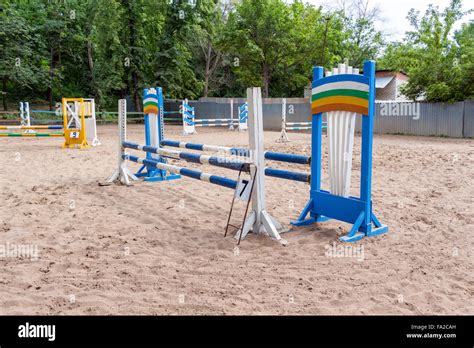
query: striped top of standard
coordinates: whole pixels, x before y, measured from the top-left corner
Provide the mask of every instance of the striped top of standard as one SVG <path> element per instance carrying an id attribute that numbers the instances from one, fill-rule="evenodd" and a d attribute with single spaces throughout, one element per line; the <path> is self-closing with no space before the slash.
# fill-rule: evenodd
<path id="1" fill-rule="evenodd" d="M 369 99 L 369 80 L 365 75 L 341 74 L 326 77 L 324 79 L 313 81 L 312 86 L 312 102 L 311 106 L 313 115 L 332 111 L 344 111 L 353 112 L 364 115 L 368 115 Z"/>

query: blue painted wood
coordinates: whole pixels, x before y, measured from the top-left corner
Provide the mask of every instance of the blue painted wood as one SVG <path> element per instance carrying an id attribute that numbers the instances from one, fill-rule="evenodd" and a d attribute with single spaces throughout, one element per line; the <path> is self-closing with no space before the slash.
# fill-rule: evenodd
<path id="1" fill-rule="evenodd" d="M 201 155 L 201 154 L 185 152 L 181 151 L 176 151 L 176 156 L 178 157 L 168 156 L 170 157 L 184 160 L 188 162 L 203 164 L 207 163 L 214 166 L 240 171 L 249 172 L 249 168 L 245 162 L 240 161 L 232 160 L 222 157 Z M 129 142 L 123 142 L 122 145 L 124 148 L 128 148 L 137 150 L 141 150 L 149 154 L 155 153 L 163 157 L 167 157 L 167 155 L 160 153 L 160 149 L 155 147 L 143 145 L 138 144 Z M 146 157 L 158 161 L 158 159 L 150 157 Z M 206 160 L 202 159 L 206 158 Z"/>
<path id="2" fill-rule="evenodd" d="M 373 129 L 375 110 L 375 95 L 376 91 L 375 84 L 375 61 L 366 61 L 364 64 L 364 74 L 369 80 L 369 113 L 368 117 L 362 117 L 362 134 L 361 157 L 360 194 L 361 200 L 365 202 L 365 223 L 368 227 L 368 230 L 363 232 L 370 233 L 371 226 L 372 208 L 371 196 L 372 176 Z"/>
<path id="3" fill-rule="evenodd" d="M 178 173 L 185 176 L 199 180 L 204 181 L 210 182 L 214 184 L 232 189 L 235 189 L 237 186 L 237 181 L 223 177 L 215 175 L 210 175 L 209 180 L 205 179 L 208 177 L 202 172 L 201 172 L 187 168 L 182 168 L 174 166 Z M 142 163 L 145 165 L 150 167 L 160 165 L 168 166 L 168 165 L 152 159 L 140 158 L 136 156 L 130 155 L 123 155 L 122 157 L 123 159 L 138 163 Z"/>
<path id="4" fill-rule="evenodd" d="M 375 108 L 375 61 L 365 61 L 364 66 L 364 75 L 335 75 L 323 78 L 323 67 L 317 67 L 313 69 L 313 88 L 329 83 L 348 81 L 363 83 L 369 85 L 369 114 L 362 119 L 362 138 L 361 161 L 360 190 L 360 197 L 343 197 L 334 195 L 321 189 L 322 149 L 322 114 L 312 115 L 312 128 L 311 183 L 310 198 L 298 219 L 291 224 L 298 226 L 304 226 L 330 218 L 353 224 L 352 228 L 347 235 L 340 238 L 344 242 L 353 242 L 368 236 L 373 236 L 388 232 L 388 227 L 381 224 L 372 211 L 371 191 L 372 179 L 372 162 L 373 128 Z"/>
<path id="5" fill-rule="evenodd" d="M 302 182 L 309 183 L 311 179 L 311 175 L 307 173 L 302 173 L 283 170 L 271 168 L 266 168 L 265 170 L 265 174 L 266 176 L 275 177 L 288 180 Z"/>
<path id="6" fill-rule="evenodd" d="M 308 156 L 301 155 L 295 154 L 284 153 L 270 152 L 265 152 L 265 159 L 284 162 L 302 164 L 310 164 L 311 160 L 312 159 Z"/>
<path id="7" fill-rule="evenodd" d="M 283 162 L 301 164 L 307 164 L 311 163 L 311 158 L 307 156 L 303 155 L 285 153 L 271 152 L 265 152 L 264 157 L 265 159 Z M 182 143 L 178 141 L 169 140 L 165 140 L 161 142 L 161 146 L 182 147 L 179 145 L 184 145 L 185 148 L 201 151 L 205 151 L 205 147 L 210 145 L 203 144 L 189 143 Z M 240 156 L 249 157 L 250 153 L 249 149 L 241 148 L 230 148 L 230 150 L 233 155 Z"/>
<path id="8" fill-rule="evenodd" d="M 352 224 L 356 222 L 361 212 L 365 212 L 365 206 L 364 202 L 357 199 L 346 197 L 337 196 L 323 191 L 320 191 L 312 193 L 313 205 L 312 210 L 313 214 L 326 216 L 335 219 Z"/>
<path id="9" fill-rule="evenodd" d="M 145 181 L 159 181 L 179 179 L 181 177 L 173 173 L 168 172 L 164 170 L 156 168 L 156 166 L 148 166 L 144 163 L 143 166 L 134 174 L 138 177 L 143 177 Z M 159 144 L 163 137 L 163 109 L 164 103 L 162 91 L 161 87 L 156 87 L 156 94 L 151 94 L 149 89 L 144 89 L 144 100 L 147 98 L 158 98 L 158 104 L 159 114 L 157 118 L 158 136 L 158 142 Z M 145 142 L 147 146 L 151 146 L 151 137 L 150 130 L 151 126 L 150 122 L 150 118 L 148 114 L 144 114 L 145 128 Z M 151 153 L 146 152 L 146 158 L 156 160 L 162 163 L 166 163 L 166 159 L 161 157 L 158 159 L 153 158 Z"/>

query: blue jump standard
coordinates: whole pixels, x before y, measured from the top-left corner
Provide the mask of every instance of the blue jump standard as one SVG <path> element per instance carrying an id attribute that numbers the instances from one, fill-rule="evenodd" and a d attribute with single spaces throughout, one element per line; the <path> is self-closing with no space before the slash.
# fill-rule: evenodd
<path id="1" fill-rule="evenodd" d="M 144 178 L 145 181 L 154 182 L 173 180 L 182 178 L 180 175 L 170 171 L 159 169 L 155 166 L 148 166 L 145 164 L 134 174 L 138 177 Z M 157 87 L 157 94 L 149 94 L 149 90 L 147 89 L 144 90 L 144 100 L 147 98 L 155 99 L 158 104 L 162 106 L 160 110 L 163 110 L 164 101 L 163 100 L 162 89 Z M 150 121 L 150 117 L 149 113 L 144 115 L 145 127 L 145 137 L 146 145 L 150 146 L 152 136 L 150 130 L 151 126 Z M 163 124 L 164 120 L 162 117 L 158 117 L 158 144 L 163 138 Z M 166 164 L 166 159 L 161 157 L 157 160 L 161 163 Z M 151 153 L 146 153 L 146 159 L 153 160 Z"/>
<path id="2" fill-rule="evenodd" d="M 265 159 L 283 162 L 299 164 L 311 164 L 311 157 L 302 155 L 272 152 L 265 152 L 264 155 Z M 169 140 L 163 140 L 161 143 L 162 146 L 169 146 L 178 148 L 183 147 L 189 149 L 201 151 L 206 151 L 206 146 L 210 145 L 191 143 L 186 143 L 177 141 Z M 250 157 L 250 153 L 249 149 L 241 148 L 230 148 L 232 155 Z"/>
<path id="3" fill-rule="evenodd" d="M 321 189 L 322 153 L 322 119 L 323 113 L 312 114 L 312 142 L 311 183 L 310 198 L 297 220 L 291 223 L 296 226 L 303 226 L 310 225 L 316 222 L 325 221 L 329 218 L 336 219 L 353 225 L 350 231 L 339 239 L 345 242 L 354 242 L 366 237 L 376 236 L 388 232 L 388 226 L 382 225 L 373 212 L 371 195 L 372 175 L 372 160 L 373 130 L 375 106 L 375 62 L 367 60 L 364 64 L 364 76 L 343 74 L 324 77 L 324 67 L 317 67 L 313 69 L 313 88 L 336 82 L 355 82 L 368 85 L 369 93 L 369 102 L 368 115 L 362 115 L 361 171 L 360 180 L 360 197 L 347 197 L 335 195 Z"/>
<path id="4" fill-rule="evenodd" d="M 223 177 L 215 175 L 211 175 L 191 169 L 178 167 L 173 165 L 166 164 L 150 159 L 140 158 L 136 156 L 128 155 L 124 155 L 121 157 L 125 160 L 129 160 L 136 163 L 141 163 L 145 165 L 162 169 L 169 168 L 164 170 L 171 170 L 180 174 L 180 175 L 203 181 L 207 181 L 214 184 L 232 189 L 236 189 L 237 185 L 237 181 Z"/>

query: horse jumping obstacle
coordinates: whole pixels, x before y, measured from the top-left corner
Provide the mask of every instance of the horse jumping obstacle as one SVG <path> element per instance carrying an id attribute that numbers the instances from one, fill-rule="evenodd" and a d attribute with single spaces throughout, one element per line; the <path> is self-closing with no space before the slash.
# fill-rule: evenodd
<path id="1" fill-rule="evenodd" d="M 77 145 L 81 148 L 87 148 L 91 146 L 97 146 L 101 144 L 97 136 L 97 131 L 95 107 L 95 103 L 94 99 L 82 98 L 62 98 L 62 111 L 65 134 L 65 143 L 62 147 L 73 147 Z"/>
<path id="2" fill-rule="evenodd" d="M 265 210 L 264 189 L 264 175 L 290 180 L 294 180 L 309 183 L 310 179 L 309 174 L 292 172 L 278 169 L 264 167 L 264 159 L 294 163 L 309 164 L 310 160 L 307 156 L 267 152 L 263 152 L 263 130 L 261 96 L 260 88 L 248 89 L 248 98 L 254 100 L 249 106 L 250 123 L 249 132 L 250 148 L 233 148 L 200 144 L 183 143 L 170 140 L 160 140 L 157 146 L 140 145 L 126 141 L 126 119 L 125 108 L 122 100 L 120 108 L 120 146 L 119 167 L 109 179 L 108 183 L 119 181 L 125 184 L 130 184 L 132 180 L 138 180 L 137 175 L 130 172 L 126 166 L 125 160 L 143 164 L 138 173 L 148 178 L 156 177 L 159 181 L 168 180 L 168 175 L 181 175 L 208 182 L 235 190 L 240 185 L 238 181 L 219 176 L 164 163 L 166 158 L 216 166 L 233 170 L 244 171 L 251 174 L 253 191 L 252 196 L 252 211 L 240 230 L 239 238 L 243 238 L 251 230 L 261 233 L 266 231 L 273 239 L 282 240 L 280 236 L 283 227 L 270 216 Z M 157 90 L 147 90 L 145 100 L 148 100 L 155 92 L 159 107 L 155 110 L 147 107 L 145 112 L 148 118 L 145 122 L 147 143 L 151 143 L 149 134 L 158 134 L 160 139 L 163 134 L 163 122 L 152 113 L 163 115 L 162 91 L 159 87 Z M 248 160 L 243 161 L 235 160 L 235 157 L 227 157 L 211 156 L 194 153 L 163 148 L 165 146 L 178 147 L 203 151 L 218 152 L 227 156 L 242 156 Z M 126 154 L 125 149 L 141 150 L 147 153 L 147 158 L 142 158 Z M 159 155 L 153 159 L 151 155 Z"/>
<path id="3" fill-rule="evenodd" d="M 364 75 L 359 75 L 358 70 L 342 64 L 324 77 L 324 70 L 321 66 L 313 69 L 312 96 L 312 139 L 311 184 L 310 197 L 305 207 L 297 220 L 291 223 L 296 226 L 303 226 L 333 218 L 353 225 L 348 234 L 339 238 L 343 241 L 353 242 L 366 237 L 374 236 L 388 232 L 388 227 L 380 223 L 372 209 L 371 189 L 372 185 L 372 157 L 373 129 L 375 106 L 375 61 L 365 61 L 364 66 Z M 352 155 L 355 125 L 355 118 L 359 113 L 362 118 L 362 132 L 360 194 L 358 198 L 349 195 L 352 164 Z M 330 187 L 329 191 L 321 189 L 322 149 L 322 113 L 326 113 L 328 122 L 329 160 L 329 166 Z"/>
<path id="4" fill-rule="evenodd" d="M 281 143 L 285 143 L 290 141 L 288 136 L 287 131 L 293 131 L 312 130 L 312 122 L 287 122 L 287 101 L 285 97 L 282 101 L 282 113 L 281 132 L 280 137 L 275 141 Z M 326 128 L 328 126 L 323 122 L 323 128 Z"/>
<path id="5" fill-rule="evenodd" d="M 60 132 L 36 133 L 36 130 L 59 130 L 63 129 L 63 125 L 52 125 L 32 126 L 31 123 L 29 102 L 19 102 L 20 109 L 20 125 L 6 126 L 0 126 L 0 130 L 7 130 L 11 131 L 20 130 L 24 130 L 24 133 L 4 132 L 0 133 L 0 137 L 36 137 L 63 136 L 65 133 Z"/>
<path id="6" fill-rule="evenodd" d="M 50 125 L 52 126 L 0 126 L 0 129 L 5 130 L 25 130 L 25 133 L 15 133 L 11 132 L 5 133 L 0 133 L 0 137 L 47 137 L 64 136 L 63 132 L 40 133 L 36 133 L 36 130 L 44 130 L 62 129 L 64 128 L 61 126 Z"/>
<path id="7" fill-rule="evenodd" d="M 216 127 L 229 126 L 229 130 L 233 130 L 236 125 L 239 131 L 246 130 L 248 129 L 247 121 L 248 117 L 248 108 L 247 103 L 239 107 L 239 120 L 234 122 L 233 113 L 233 100 L 231 100 L 231 117 L 228 119 L 196 119 L 195 114 L 195 108 L 190 106 L 187 99 L 184 99 L 180 108 L 182 113 L 183 123 L 183 134 L 187 135 L 192 134 L 196 134 L 196 127 Z"/>
<path id="8" fill-rule="evenodd" d="M 94 146 L 100 145 L 97 135 L 95 108 L 95 104 L 94 99 L 72 98 L 62 98 L 62 125 L 31 125 L 30 107 L 28 102 L 20 102 L 20 111 L 21 125 L 17 126 L 0 126 L 0 129 L 7 130 L 25 130 L 25 133 L 0 133 L 0 137 L 54 137 L 65 136 L 65 142 L 63 147 L 74 147 L 78 144 L 80 148 L 87 148 L 89 142 Z M 36 133 L 37 130 L 63 130 L 63 132 Z"/>
<path id="9" fill-rule="evenodd" d="M 365 237 L 375 236 L 387 232 L 389 228 L 379 222 L 372 210 L 371 194 L 373 125 L 375 93 L 375 62 L 367 61 L 364 65 L 364 75 L 360 75 L 353 69 L 342 64 L 331 73 L 327 73 L 325 78 L 323 67 L 318 67 L 313 70 L 312 123 L 312 157 L 299 155 L 265 152 L 263 148 L 263 125 L 261 92 L 259 88 L 248 89 L 247 94 L 249 102 L 249 133 L 250 149 L 234 148 L 200 144 L 194 144 L 169 140 L 161 140 L 158 147 L 148 147 L 132 143 L 126 141 L 126 116 L 123 110 L 119 124 L 120 134 L 119 166 L 108 182 L 119 181 L 126 184 L 139 179 L 126 168 L 126 160 L 143 164 L 147 172 L 157 168 L 167 173 L 175 173 L 234 189 L 238 186 L 239 182 L 225 178 L 151 160 L 129 155 L 124 150 L 128 148 L 158 154 L 165 158 L 180 159 L 196 163 L 216 165 L 230 169 L 242 168 L 247 165 L 253 169 L 252 184 L 256 189 L 252 193 L 252 213 L 242 226 L 238 237 L 244 237 L 251 229 L 258 234 L 264 232 L 277 240 L 281 240 L 282 227 L 265 211 L 265 175 L 290 180 L 310 183 L 311 188 L 308 202 L 297 220 L 290 222 L 296 226 L 304 226 L 333 218 L 353 225 L 348 234 L 339 238 L 347 243 L 357 241 Z M 353 120 L 357 114 L 362 114 L 362 139 L 360 197 L 349 196 L 353 141 L 354 133 Z M 322 114 L 327 112 L 328 122 L 330 184 L 330 190 L 321 190 L 322 146 Z M 311 165 L 311 174 L 297 173 L 264 167 L 264 159 Z M 163 145 L 200 151 L 217 152 L 227 155 L 240 155 L 250 160 L 229 162 L 226 158 L 162 149 Z M 154 124 L 148 123 L 147 127 L 157 128 L 156 133 L 163 135 L 163 122 L 158 121 Z"/>
<path id="10" fill-rule="evenodd" d="M 20 125 L 23 126 L 31 126 L 30 115 L 29 103 L 27 102 L 21 102 L 19 103 L 20 107 Z M 26 134 L 35 133 L 35 132 L 36 131 L 27 129 L 24 133 Z"/>

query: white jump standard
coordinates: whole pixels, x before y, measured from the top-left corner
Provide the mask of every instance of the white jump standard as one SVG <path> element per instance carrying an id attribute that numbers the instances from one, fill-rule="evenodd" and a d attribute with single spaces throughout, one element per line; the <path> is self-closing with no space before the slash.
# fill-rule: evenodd
<path id="1" fill-rule="evenodd" d="M 312 130 L 312 122 L 287 122 L 287 102 L 286 98 L 283 98 L 282 103 L 282 111 L 281 132 L 280 137 L 275 141 L 281 143 L 285 143 L 290 141 L 288 136 L 287 131 L 295 131 Z M 323 122 L 323 128 L 326 128 L 326 124 Z"/>

